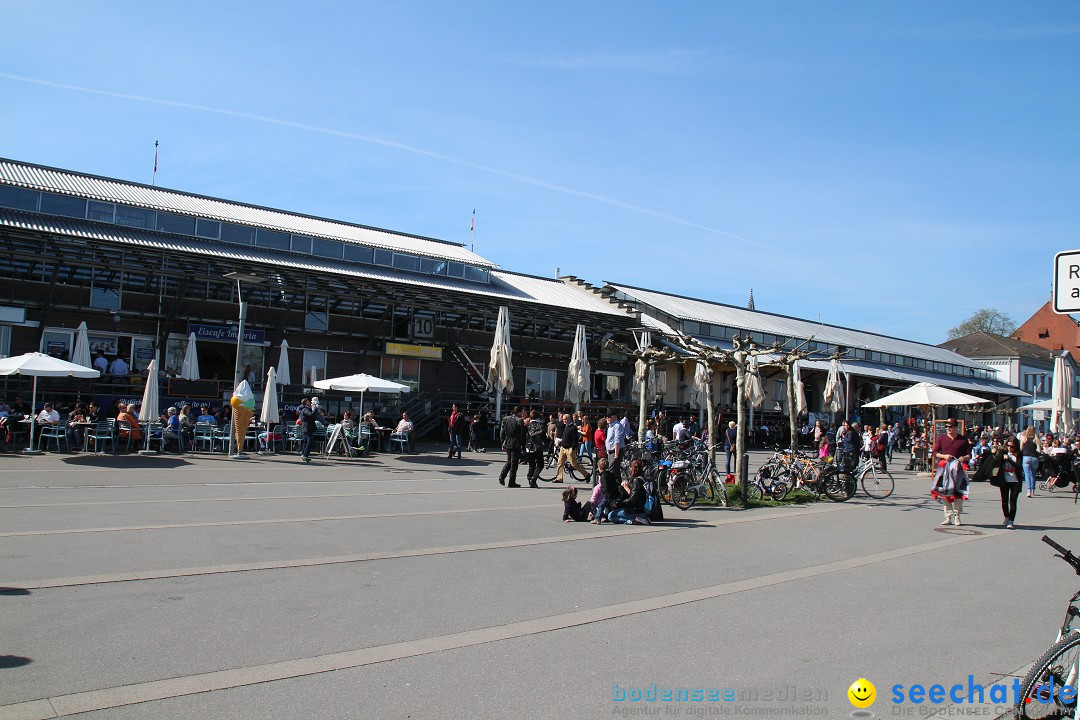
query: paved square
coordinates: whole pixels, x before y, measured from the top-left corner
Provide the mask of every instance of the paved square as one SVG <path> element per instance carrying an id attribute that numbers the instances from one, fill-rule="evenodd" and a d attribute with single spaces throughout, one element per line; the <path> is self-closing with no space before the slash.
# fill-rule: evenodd
<path id="1" fill-rule="evenodd" d="M 460 462 L 434 453 L 353 461 L 317 461 L 306 467 L 288 455 L 234 462 L 220 456 L 112 457 L 50 455 L 38 458 L 0 457 L 0 656 L 0 718 L 44 718 L 83 713 L 89 718 L 438 718 L 752 715 L 848 717 L 854 709 L 845 693 L 862 676 L 877 684 L 876 717 L 958 711 L 994 717 L 994 707 L 894 705 L 892 686 L 996 682 L 1029 664 L 1050 644 L 1076 578 L 1038 539 L 1045 533 L 1077 550 L 1079 510 L 1070 494 L 1022 498 L 1015 532 L 1002 529 L 996 488 L 976 484 L 960 531 L 939 532 L 941 511 L 928 497 L 929 478 L 900 472 L 893 498 L 758 509 L 665 508 L 668 522 L 647 528 L 560 523 L 559 486 L 514 490 L 497 486 L 498 455 L 468 455 Z M 687 699 L 662 700 L 663 691 L 687 688 Z"/>

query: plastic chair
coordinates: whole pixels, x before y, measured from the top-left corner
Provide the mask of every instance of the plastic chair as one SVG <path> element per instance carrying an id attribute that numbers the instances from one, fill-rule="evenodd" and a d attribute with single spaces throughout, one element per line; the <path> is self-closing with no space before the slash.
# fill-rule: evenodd
<path id="1" fill-rule="evenodd" d="M 122 441 L 125 445 L 125 452 L 130 452 L 133 440 L 133 429 L 130 423 L 126 421 L 116 421 L 116 429 L 117 447 Z"/>
<path id="2" fill-rule="evenodd" d="M 164 452 L 166 441 L 163 423 L 156 422 L 149 422 L 145 430 L 146 435 L 140 443 L 148 450 L 152 450 L 155 443 L 156 443 L 160 452 Z"/>
<path id="3" fill-rule="evenodd" d="M 213 452 L 214 442 L 214 428 L 210 423 L 204 422 L 196 423 L 193 438 L 193 449 L 197 451 L 201 446 L 205 446 L 207 452 Z"/>
<path id="4" fill-rule="evenodd" d="M 407 453 L 409 446 L 409 439 L 407 434 L 399 433 L 391 433 L 388 444 L 388 449 L 393 450 L 397 446 L 399 453 Z"/>
<path id="5" fill-rule="evenodd" d="M 67 450 L 70 453 L 70 447 L 66 430 L 66 424 L 58 425 L 41 425 L 38 435 L 38 449 L 42 449 L 43 444 L 47 445 L 48 440 L 53 440 L 56 448 L 56 452 L 60 452 L 60 443 L 62 440 Z"/>
<path id="6" fill-rule="evenodd" d="M 87 429 L 87 448 L 92 440 L 95 452 L 104 453 L 103 447 L 106 443 L 109 445 L 112 452 L 115 453 L 116 447 L 113 422 L 108 421 L 100 421 L 93 427 Z"/>

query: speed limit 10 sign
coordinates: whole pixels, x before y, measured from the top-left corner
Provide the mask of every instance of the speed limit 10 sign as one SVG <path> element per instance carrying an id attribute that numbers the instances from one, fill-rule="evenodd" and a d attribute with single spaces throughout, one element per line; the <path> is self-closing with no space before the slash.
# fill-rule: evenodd
<path id="1" fill-rule="evenodd" d="M 1061 314 L 1080 312 L 1080 250 L 1059 252 L 1055 256 L 1053 306 L 1055 312 Z"/>

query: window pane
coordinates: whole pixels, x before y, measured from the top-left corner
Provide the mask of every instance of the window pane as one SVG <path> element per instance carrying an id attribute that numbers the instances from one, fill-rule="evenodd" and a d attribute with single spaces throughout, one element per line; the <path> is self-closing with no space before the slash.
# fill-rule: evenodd
<path id="1" fill-rule="evenodd" d="M 167 213 L 158 213 L 157 224 L 157 229 L 166 232 L 187 235 L 194 235 L 195 229 L 195 218 Z"/>
<path id="2" fill-rule="evenodd" d="M 114 204 L 95 201 L 88 201 L 87 218 L 96 221 L 109 222 L 113 222 L 114 218 Z"/>
<path id="3" fill-rule="evenodd" d="M 39 192 L 27 189 L 3 185 L 0 185 L 0 206 L 21 210 L 34 211 L 38 210 L 38 204 Z"/>
<path id="4" fill-rule="evenodd" d="M 344 259 L 346 260 L 370 264 L 373 263 L 373 248 L 351 244 L 344 244 Z"/>
<path id="5" fill-rule="evenodd" d="M 256 239 L 256 245 L 260 247 L 284 250 L 290 250 L 290 235 L 287 233 L 261 228 L 257 230 Z"/>
<path id="6" fill-rule="evenodd" d="M 397 269 L 411 271 L 417 271 L 419 268 L 419 259 L 417 256 L 400 253 L 394 253 L 393 262 L 393 267 Z"/>
<path id="7" fill-rule="evenodd" d="M 155 212 L 151 210 L 120 205 L 116 210 L 116 216 L 115 223 L 131 227 L 144 228 L 154 228 L 155 224 Z"/>
<path id="8" fill-rule="evenodd" d="M 41 212 L 56 215 L 79 218 L 82 219 L 86 217 L 86 199 L 48 193 L 42 193 L 41 204 Z"/>
<path id="9" fill-rule="evenodd" d="M 337 259 L 341 259 L 343 251 L 343 242 L 321 238 L 313 238 L 312 254 L 322 257 Z"/>
<path id="10" fill-rule="evenodd" d="M 426 274 L 442 275 L 446 275 L 446 261 L 428 258 L 420 258 L 420 271 Z"/>
<path id="11" fill-rule="evenodd" d="M 316 331 L 326 331 L 327 327 L 327 313 L 323 311 L 310 310 L 306 313 L 305 322 L 305 329 Z"/>
<path id="12" fill-rule="evenodd" d="M 292 251 L 307 254 L 311 254 L 312 250 L 312 238 L 305 236 L 293 235 L 291 241 L 291 247 Z"/>
<path id="13" fill-rule="evenodd" d="M 470 265 L 466 265 L 464 279 L 476 282 L 486 282 L 487 278 L 486 270 Z"/>
<path id="14" fill-rule="evenodd" d="M 450 262 L 448 265 L 448 276 L 456 278 L 460 278 L 464 277 L 464 266 L 462 263 Z"/>
<path id="15" fill-rule="evenodd" d="M 222 223 L 221 228 L 221 241 L 244 245 L 254 245 L 255 228 L 243 226 L 230 223 Z"/>
<path id="16" fill-rule="evenodd" d="M 326 351 L 308 350 L 303 351 L 303 384 L 310 386 L 313 381 L 320 379 L 325 379 L 326 357 Z"/>
<path id="17" fill-rule="evenodd" d="M 391 251 L 379 249 L 374 249 L 374 261 L 376 265 L 391 266 L 393 261 L 393 254 Z"/>
<path id="18" fill-rule="evenodd" d="M 53 357 L 65 360 L 70 360 L 70 355 L 73 335 L 71 331 L 54 331 L 48 330 L 43 333 L 41 347 L 40 351 Z"/>
<path id="19" fill-rule="evenodd" d="M 196 224 L 196 236 L 211 239 L 219 239 L 221 223 L 217 221 L 199 218 Z"/>
<path id="20" fill-rule="evenodd" d="M 695 335 L 700 333 L 700 327 L 699 323 L 691 321 L 683 321 L 683 331 L 690 335 Z"/>

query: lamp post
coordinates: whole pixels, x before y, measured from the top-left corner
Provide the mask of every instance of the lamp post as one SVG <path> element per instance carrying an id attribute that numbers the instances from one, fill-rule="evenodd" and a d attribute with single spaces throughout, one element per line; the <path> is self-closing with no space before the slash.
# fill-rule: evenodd
<path id="1" fill-rule="evenodd" d="M 236 356 L 233 383 L 234 389 L 240 382 L 243 342 L 247 309 L 247 305 L 242 296 L 242 284 L 256 285 L 265 282 L 265 278 L 238 272 L 225 273 L 224 277 L 235 280 L 237 284 L 239 309 Z M 235 446 L 233 432 L 234 423 L 230 422 L 229 433 L 229 455 L 231 459 L 247 460 L 248 456 L 242 452 L 233 453 Z"/>

